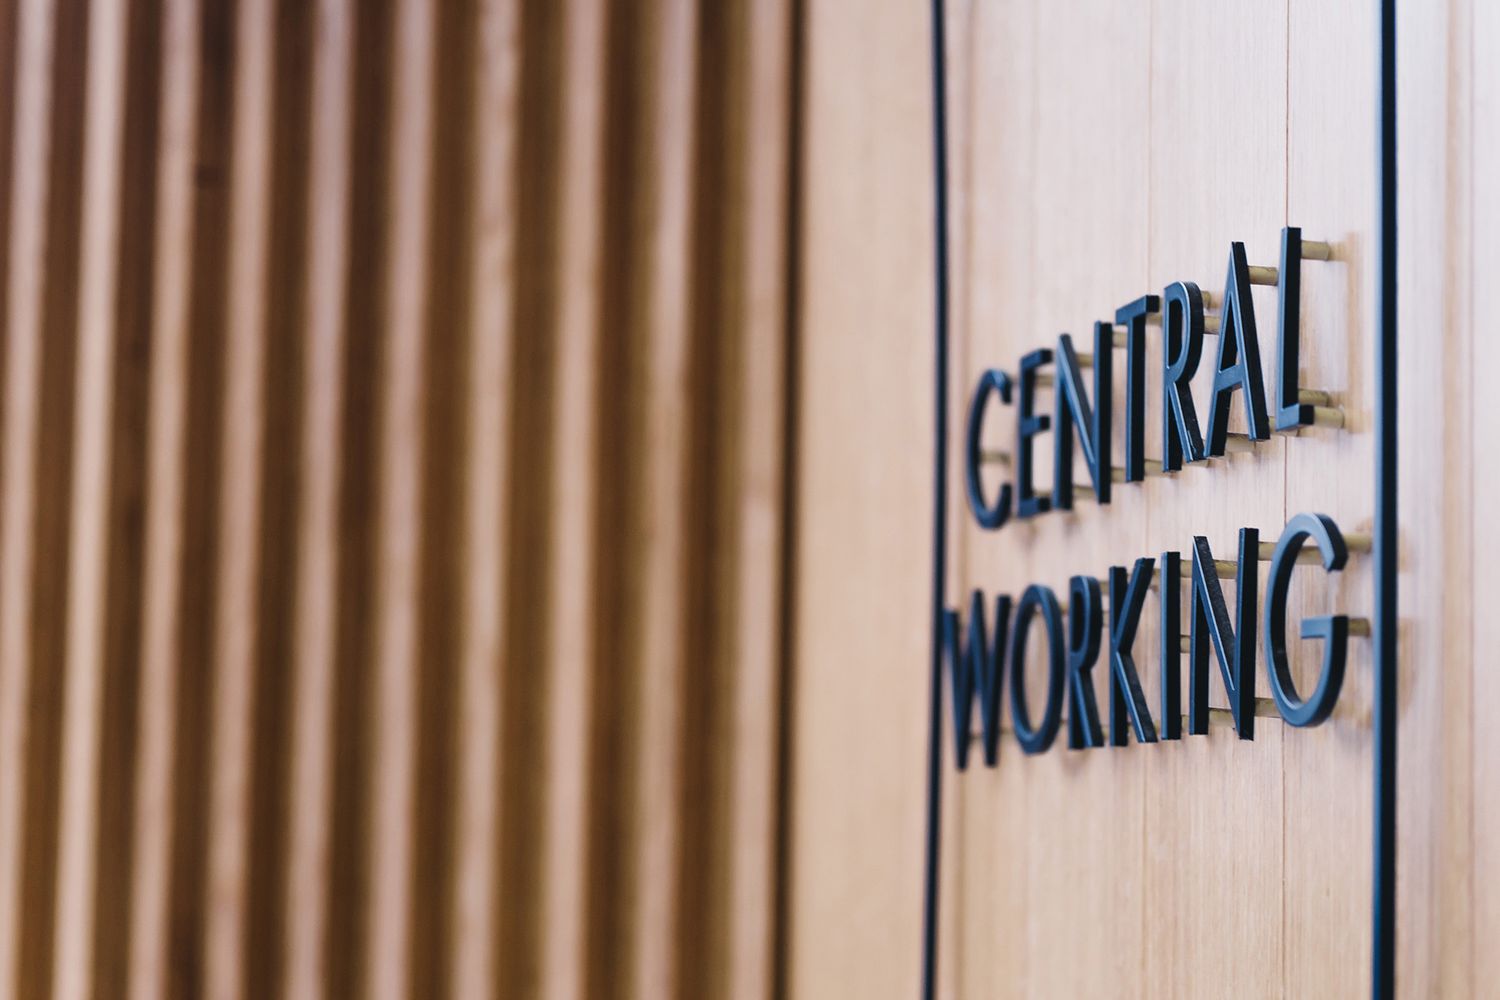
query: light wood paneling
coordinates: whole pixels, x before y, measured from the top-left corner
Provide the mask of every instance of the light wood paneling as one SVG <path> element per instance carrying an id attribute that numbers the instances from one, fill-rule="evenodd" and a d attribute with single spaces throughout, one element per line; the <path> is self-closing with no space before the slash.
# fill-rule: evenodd
<path id="1" fill-rule="evenodd" d="M 1164 2 L 1151 8 L 1152 50 L 1150 245 L 1149 291 L 1184 277 L 1223 298 L 1230 241 L 1244 241 L 1251 263 L 1275 265 L 1286 196 L 1287 10 Z M 1238 740 L 1227 720 L 1215 720 L 1208 737 L 1191 737 L 1138 751 L 1137 765 L 1147 769 L 1149 842 L 1144 871 L 1146 936 L 1144 984 L 1168 996 L 1190 997 L 1220 990 L 1227 982 L 1252 997 L 1273 994 L 1280 985 L 1284 929 L 1282 759 L 1284 728 L 1275 720 L 1258 720 L 1253 744 Z M 1285 521 L 1285 439 L 1275 436 L 1248 454 L 1232 454 L 1147 485 L 1150 525 L 1144 552 L 1175 549 L 1190 559 L 1194 535 L 1207 535 L 1217 558 L 1233 560 L 1239 527 L 1257 527 L 1274 541 Z M 1209 339 L 1192 390 L 1205 429 L 1218 344 Z M 1255 289 L 1255 310 L 1266 344 L 1274 345 L 1275 290 Z M 1227 705 L 1216 665 L 1210 664 L 1212 704 Z M 1235 397 L 1231 429 L 1244 430 L 1242 394 Z M 1159 455 L 1160 435 L 1148 432 L 1148 454 Z M 1183 630 L 1187 632 L 1190 595 L 1184 586 Z M 1182 693 L 1187 706 L 1188 661 L 1183 657 Z M 1147 381 L 1160 392 L 1160 362 Z"/>
<path id="2" fill-rule="evenodd" d="M 930 210 L 926 6 L 896 3 L 855 18 L 841 4 L 806 5 L 799 293 L 792 681 L 794 772 L 791 781 L 789 994 L 796 997 L 912 995 L 921 920 L 927 678 L 926 599 L 929 589 L 931 338 Z"/>
<path id="3" fill-rule="evenodd" d="M 682 0 L 316 0 L 6 0 L 0 12 L 0 995 L 29 998 L 906 996 L 917 984 L 926 733 L 932 195 L 926 5 Z M 1320 509 L 1360 532 L 1373 516 L 1373 23 L 1370 3 L 949 3 L 955 431 L 975 377 L 1180 276 L 1218 293 L 1230 239 L 1272 264 L 1282 224 L 1336 243 L 1336 261 L 1305 266 L 1303 384 L 1333 392 L 1347 429 L 1311 431 L 1117 493 L 1116 503 L 980 533 L 953 489 L 949 601 L 1094 572 L 1207 535 L 1223 557 L 1245 523 L 1273 538 L 1291 513 Z M 1263 719 L 1247 745 L 1217 716 L 1206 740 L 1024 759 L 1007 736 L 999 771 L 945 772 L 941 981 L 950 995 L 1360 994 L 1369 970 L 1370 656 L 1357 639 L 1338 715 L 1314 732 Z M 1492 979 L 1498 860 L 1486 554 L 1496 476 L 1485 430 L 1495 195 L 1496 16 L 1478 0 L 1402 6 L 1402 611 L 1400 974 L 1405 995 L 1473 995 Z M 1336 583 L 1298 580 L 1296 607 L 1369 613 L 1370 569 L 1359 556 Z M 1154 707 L 1156 626 L 1149 612 L 1136 644 Z M 1273 343 L 1274 291 L 1255 292 L 1264 346 Z M 1160 405 L 1151 392 L 1147 451 L 1159 448 Z"/>
<path id="4" fill-rule="evenodd" d="M 1220 294 L 1230 240 L 1244 240 L 1252 264 L 1275 264 L 1283 224 L 1338 247 L 1334 262 L 1304 264 L 1302 386 L 1332 391 L 1347 428 L 1311 429 L 1139 486 L 1115 486 L 1115 503 L 981 532 L 960 502 L 951 512 L 949 603 L 967 613 L 969 590 L 1015 594 L 1031 580 L 1062 588 L 1070 577 L 1208 538 L 1220 558 L 1232 558 L 1237 528 L 1250 525 L 1272 542 L 1295 512 L 1329 512 L 1347 532 L 1369 531 L 1373 516 L 1375 8 L 1373 4 L 985 3 L 948 2 L 953 365 L 950 455 L 957 451 L 967 397 L 979 373 L 1072 331 L 1076 341 L 1123 303 L 1181 277 Z M 837 3 L 809 3 L 799 405 L 790 975 L 793 994 L 913 995 L 919 985 L 921 844 L 909 827 L 921 820 L 926 660 L 931 367 L 928 22 L 916 4 L 877 4 L 855 23 Z M 946 731 L 940 996 L 1365 995 L 1370 971 L 1371 652 L 1356 638 L 1339 711 L 1324 728 L 1297 731 L 1264 717 L 1247 744 L 1217 715 L 1206 738 L 1116 750 L 1025 758 L 1007 735 L 998 771 L 955 772 Z M 1401 7 L 1401 645 L 1399 977 L 1402 995 L 1479 995 L 1492 976 L 1480 940 L 1494 922 L 1494 807 L 1484 711 L 1494 701 L 1485 652 L 1486 459 L 1485 272 L 1494 204 L 1488 153 L 1494 20 L 1483 3 L 1457 1 Z M 1299 573 L 1292 596 L 1297 613 L 1372 612 L 1369 558 L 1356 555 L 1336 581 Z M 1154 597 L 1135 646 L 1153 710 L 1158 696 Z M 1153 342 L 1148 369 L 1147 455 L 1159 456 L 1161 355 Z M 1275 290 L 1254 291 L 1267 381 L 1274 374 Z M 1212 337 L 1194 385 L 1201 420 L 1214 358 Z M 1003 409 L 989 447 L 1008 448 L 1014 425 Z M 1309 677 L 1315 648 L 1300 643 L 1293 669 Z M 1040 661 L 1028 658 L 1029 688 L 1039 703 Z M 1100 706 L 1107 704 L 1107 669 L 1094 670 Z M 949 489 L 961 496 L 961 466 L 953 461 Z M 1041 457 L 1037 479 L 1050 484 L 1050 456 Z M 1213 704 L 1226 704 L 1212 667 Z"/>
<path id="5" fill-rule="evenodd" d="M 1484 723 L 1500 706 L 1500 673 L 1493 669 L 1500 647 L 1500 617 L 1490 613 L 1500 598 L 1500 583 L 1482 559 L 1471 560 L 1472 595 L 1472 687 L 1473 883 L 1477 888 L 1500 884 L 1500 738 L 1500 727 Z M 1500 342 L 1484 332 L 1500 310 L 1500 287 L 1489 277 L 1500 271 L 1500 228 L 1482 221 L 1472 227 L 1473 253 L 1469 263 L 1470 312 L 1467 321 L 1473 337 L 1469 405 L 1477 426 L 1470 438 L 1473 465 L 1472 550 L 1475 554 L 1500 551 L 1500 520 L 1493 515 L 1500 503 L 1500 454 L 1477 424 L 1488 411 L 1480 372 L 1500 367 Z M 1500 218 L 1500 106 L 1500 60 L 1478 57 L 1500 47 L 1500 7 L 1475 3 L 1471 37 L 1474 76 L 1471 113 L 1473 150 L 1471 215 L 1478 221 Z M 1473 941 L 1493 941 L 1500 932 L 1500 893 L 1482 890 L 1473 891 Z M 1472 979 L 1475 988 L 1500 981 L 1500 953 L 1482 945 L 1474 949 Z"/>
<path id="6" fill-rule="evenodd" d="M 9 997 L 770 997 L 777 989 L 783 759 L 792 111 L 795 66 L 793 4 L 499 0 L 225 0 L 17 0 L 0 4 L 0 317 L 0 994 Z"/>
<path id="7" fill-rule="evenodd" d="M 1474 231 L 1486 224 L 1474 217 L 1474 185 L 1496 185 L 1496 178 L 1474 174 L 1472 18 L 1483 3 L 1451 2 L 1400 9 L 1399 112 L 1404 130 L 1398 157 L 1401 182 L 1400 342 L 1400 599 L 1401 603 L 1398 843 L 1398 986 L 1408 995 L 1482 995 L 1488 985 L 1473 980 L 1475 954 L 1485 945 L 1473 936 L 1474 900 L 1494 889 L 1475 884 L 1475 856 L 1500 850 L 1500 845 L 1474 838 L 1473 683 L 1486 661 L 1472 646 L 1474 618 L 1487 612 L 1471 600 L 1475 568 L 1473 441 L 1493 422 L 1472 404 L 1490 375 L 1474 371 L 1475 345 L 1489 334 L 1471 323 Z"/>
<path id="8" fill-rule="evenodd" d="M 1374 406 L 1376 251 L 1371 211 L 1377 195 L 1374 170 L 1330 169 L 1346 150 L 1373 150 L 1376 141 L 1369 46 L 1338 46 L 1338 38 L 1376 36 L 1375 5 L 1355 2 L 1343 5 L 1293 3 L 1288 28 L 1287 182 L 1286 223 L 1301 226 L 1306 239 L 1325 240 L 1338 246 L 1335 262 L 1305 261 L 1302 271 L 1304 343 L 1300 385 L 1330 391 L 1344 412 L 1348 434 L 1316 428 L 1287 441 L 1286 515 L 1313 510 L 1333 516 L 1345 532 L 1371 532 Z M 1373 743 L 1372 739 L 1373 657 L 1369 642 L 1352 643 L 1344 690 L 1333 720 L 1318 729 L 1287 730 L 1283 745 L 1283 838 L 1285 899 L 1282 971 L 1284 988 L 1326 996 L 1364 996 L 1371 962 L 1370 913 Z M 1339 608 L 1363 617 L 1372 614 L 1374 578 L 1369 557 L 1354 556 L 1343 573 L 1323 584 L 1312 574 L 1293 585 L 1302 614 L 1327 614 Z M 1313 682 L 1318 665 L 1308 643 L 1291 662 L 1302 689 Z M 1342 849 L 1332 849 L 1334 831 L 1344 831 Z"/>

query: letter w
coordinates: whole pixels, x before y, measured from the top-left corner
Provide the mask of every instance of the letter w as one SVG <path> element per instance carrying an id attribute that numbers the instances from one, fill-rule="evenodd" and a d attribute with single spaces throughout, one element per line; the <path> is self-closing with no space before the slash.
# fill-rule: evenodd
<path id="1" fill-rule="evenodd" d="M 993 641 L 988 640 L 982 593 L 976 589 L 972 594 L 967 646 L 960 646 L 961 626 L 959 612 L 948 608 L 944 615 L 944 651 L 949 664 L 954 710 L 953 714 L 958 769 L 966 770 L 972 733 L 972 708 L 975 698 L 979 700 L 985 763 L 991 767 L 997 766 L 1000 729 L 1000 698 L 1003 667 L 1002 652 L 1005 648 L 1012 600 L 1007 594 L 996 597 Z"/>

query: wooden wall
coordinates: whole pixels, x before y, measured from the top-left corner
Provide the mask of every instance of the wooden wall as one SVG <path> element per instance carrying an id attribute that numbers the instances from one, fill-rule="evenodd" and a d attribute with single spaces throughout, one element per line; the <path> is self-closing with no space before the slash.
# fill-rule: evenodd
<path id="1" fill-rule="evenodd" d="M 1349 532 L 1369 532 L 1373 516 L 1375 120 L 1376 28 L 1371 0 L 1239 3 L 949 0 L 948 15 L 953 352 L 950 456 L 977 376 L 1069 331 L 1083 339 L 1118 306 L 1180 278 L 1221 293 L 1230 241 L 1245 241 L 1252 263 L 1275 264 L 1283 224 L 1337 245 L 1336 262 L 1305 264 L 1303 386 L 1331 390 L 1348 426 L 1304 431 L 1166 478 L 1115 487 L 1116 500 L 983 533 L 963 505 L 958 459 L 950 466 L 950 605 L 965 608 L 971 588 L 1016 594 L 1033 580 L 1064 589 L 1069 577 L 1209 539 L 1218 558 L 1233 558 L 1236 529 L 1249 524 L 1273 540 L 1295 512 L 1328 512 Z M 852 16 L 846 4 L 808 2 L 796 475 L 789 981 L 792 996 L 915 996 L 919 980 L 926 745 L 932 352 L 932 166 L 927 3 L 883 2 Z M 1343 696 L 1329 725 L 1303 731 L 1260 717 L 1254 742 L 1237 741 L 1226 716 L 1182 743 L 1024 756 L 1007 733 L 998 769 L 956 773 L 946 730 L 939 980 L 941 996 L 1361 996 L 1370 989 L 1371 652 L 1357 639 Z M 1491 3 L 1399 4 L 1401 234 L 1399 983 L 1401 996 L 1482 996 L 1498 978 L 1493 940 L 1500 931 L 1500 748 L 1486 714 L 1500 709 L 1493 607 L 1496 487 L 1493 326 L 1500 23 Z M 1356 557 L 1337 583 L 1298 582 L 1296 608 L 1370 614 L 1374 595 L 1368 558 Z M 1155 599 L 1136 647 L 1148 694 L 1157 705 Z M 1160 457 L 1160 355 L 1153 343 L 1147 455 Z M 1274 343 L 1274 289 L 1254 293 L 1265 345 Z M 1013 419 L 1002 410 L 986 446 L 1010 447 Z M 1042 664 L 1026 664 L 1038 705 Z M 1202 411 L 1209 374 L 1193 382 Z"/>
<path id="2" fill-rule="evenodd" d="M 789 2 L 662 0 L 6 0 L 0 4 L 0 858 L 0 997 L 767 997 L 775 975 L 785 506 L 784 456 L 793 25 Z"/>
<path id="3" fill-rule="evenodd" d="M 910 997 L 918 984 L 926 753 L 932 348 L 930 96 L 927 3 L 812 0 L 0 0 L 0 997 Z M 1115 504 L 980 533 L 953 491 L 949 600 L 1049 583 L 1208 537 L 1226 555 L 1243 524 L 1275 535 L 1293 512 L 1317 509 L 1362 532 L 1373 517 L 1373 2 L 949 0 L 955 428 L 975 377 L 1180 277 L 1218 291 L 1230 239 L 1272 264 L 1282 224 L 1337 244 L 1336 262 L 1306 265 L 1304 384 L 1333 391 L 1348 427 L 1310 432 L 1118 493 Z M 1269 717 L 1241 744 L 1224 721 L 1182 744 L 1024 759 L 1007 735 L 999 770 L 945 771 L 940 980 L 944 996 L 1364 994 L 1369 963 L 1370 658 L 1358 641 L 1339 714 L 1321 730 L 1289 731 Z M 1500 197 L 1500 13 L 1483 0 L 1401 3 L 1401 684 L 1398 972 L 1403 996 L 1480 994 L 1500 976 L 1500 752 L 1493 573 L 1500 466 L 1488 441 Z M 1359 557 L 1337 585 L 1299 584 L 1298 608 L 1370 612 L 1370 567 Z"/>

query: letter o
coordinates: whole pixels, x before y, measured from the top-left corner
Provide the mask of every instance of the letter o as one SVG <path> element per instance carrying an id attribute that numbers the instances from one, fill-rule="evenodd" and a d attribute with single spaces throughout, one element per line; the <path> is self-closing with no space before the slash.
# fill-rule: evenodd
<path id="1" fill-rule="evenodd" d="M 1011 715 L 1018 743 L 1026 754 L 1044 753 L 1053 743 L 1059 728 L 1065 673 L 1064 649 L 1065 643 L 1061 608 L 1053 591 L 1045 586 L 1033 584 L 1024 592 L 1015 615 L 1010 651 Z M 1030 623 L 1037 611 L 1041 612 L 1048 639 L 1048 678 L 1046 703 L 1040 723 L 1033 728 L 1026 700 L 1024 658 Z"/>

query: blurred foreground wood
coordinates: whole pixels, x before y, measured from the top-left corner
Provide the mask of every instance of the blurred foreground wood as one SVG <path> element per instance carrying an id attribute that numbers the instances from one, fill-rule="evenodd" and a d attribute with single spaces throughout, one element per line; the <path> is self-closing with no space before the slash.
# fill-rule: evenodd
<path id="1" fill-rule="evenodd" d="M 0 996 L 86 998 L 771 996 L 776 966 L 783 693 L 793 20 L 791 2 L 456 0 L 8 0 L 0 5 L 0 887 Z"/>

